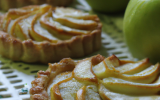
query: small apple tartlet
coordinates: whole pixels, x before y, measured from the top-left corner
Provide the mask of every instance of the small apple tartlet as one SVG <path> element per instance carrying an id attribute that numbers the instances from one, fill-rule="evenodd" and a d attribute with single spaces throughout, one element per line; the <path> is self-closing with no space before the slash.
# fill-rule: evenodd
<path id="1" fill-rule="evenodd" d="M 7 11 L 8 9 L 13 8 L 21 7 L 31 5 L 36 5 L 47 4 L 51 4 L 53 6 L 67 6 L 73 2 L 73 0 L 0 0 L 0 9 Z"/>
<path id="2" fill-rule="evenodd" d="M 160 67 L 159 63 L 152 65 L 147 58 L 139 61 L 119 60 L 115 55 L 109 56 L 111 57 L 106 58 L 100 55 L 97 55 L 92 57 L 81 60 L 76 62 L 70 58 L 66 58 L 62 59 L 59 63 L 49 64 L 49 68 L 45 71 L 39 71 L 36 79 L 32 81 L 32 87 L 30 90 L 30 99 L 33 100 L 120 100 L 118 99 L 125 100 L 160 100 L 160 93 L 159 95 L 160 87 L 160 77 L 159 75 L 160 71 Z"/>
<path id="3" fill-rule="evenodd" d="M 30 63 L 39 62 L 44 63 L 55 62 L 67 57 L 76 58 L 82 57 L 91 53 L 101 48 L 101 31 L 102 25 L 97 15 L 91 15 L 87 13 L 72 8 L 54 7 L 45 4 L 40 6 L 35 5 L 33 6 L 29 6 L 17 9 L 11 9 L 6 13 L 0 16 L 0 53 L 4 57 L 9 58 L 15 61 L 21 61 Z"/>

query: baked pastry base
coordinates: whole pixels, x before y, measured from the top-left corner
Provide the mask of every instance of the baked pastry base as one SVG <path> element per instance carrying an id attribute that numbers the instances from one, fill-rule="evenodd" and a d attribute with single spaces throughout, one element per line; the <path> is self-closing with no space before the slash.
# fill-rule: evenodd
<path id="1" fill-rule="evenodd" d="M 18 39 L 13 37 L 6 33 L 2 31 L 0 31 L 0 54 L 4 57 L 8 58 L 14 61 L 21 61 L 29 63 L 41 62 L 40 63 L 56 62 L 62 59 L 67 57 L 76 58 L 82 57 L 86 55 L 90 54 L 95 51 L 96 51 L 101 48 L 101 31 L 99 30 L 95 30 L 97 31 L 93 31 L 91 34 L 87 35 L 77 36 L 73 37 L 69 40 L 61 41 L 57 43 L 51 43 L 47 41 L 42 42 L 38 42 L 31 40 L 26 40 L 22 41 Z"/>

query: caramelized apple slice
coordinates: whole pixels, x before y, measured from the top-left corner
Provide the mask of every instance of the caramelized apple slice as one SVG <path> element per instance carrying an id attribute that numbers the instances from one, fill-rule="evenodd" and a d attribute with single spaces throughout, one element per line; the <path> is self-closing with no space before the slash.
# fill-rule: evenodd
<path id="1" fill-rule="evenodd" d="M 101 100 L 100 95 L 99 96 L 97 86 L 93 85 L 87 85 L 89 86 L 84 86 L 80 89 L 78 90 L 76 100 Z"/>
<path id="2" fill-rule="evenodd" d="M 73 18 L 64 17 L 60 17 L 58 18 L 54 18 L 55 20 L 56 21 L 62 24 L 63 25 L 73 28 L 77 29 L 86 30 L 92 30 L 96 28 L 97 26 L 97 22 L 90 20 L 77 19 Z"/>
<path id="3" fill-rule="evenodd" d="M 19 20 L 19 18 L 20 20 L 22 16 L 20 16 L 18 17 L 17 15 L 17 19 L 13 19 L 9 18 L 8 20 L 4 20 L 6 21 L 5 26 L 2 27 L 5 27 L 4 30 L 5 31 L 9 34 L 13 36 L 16 36 L 14 34 L 14 30 L 15 26 Z"/>
<path id="4" fill-rule="evenodd" d="M 145 59 L 137 62 L 129 63 L 127 63 L 118 67 L 114 68 L 119 71 L 121 72 L 119 73 L 126 74 L 134 74 L 139 72 L 145 69 L 151 65 L 151 63 L 150 63 L 148 58 Z"/>
<path id="5" fill-rule="evenodd" d="M 102 78 L 101 79 L 106 77 L 107 75 L 105 74 L 108 74 L 107 69 L 105 66 L 105 64 L 103 60 L 102 62 L 92 67 L 93 72 L 95 73 L 98 78 Z"/>
<path id="6" fill-rule="evenodd" d="M 8 32 L 10 35 L 12 31 L 13 32 L 14 27 L 13 29 L 12 26 L 15 26 L 17 19 L 18 18 L 24 15 L 26 15 L 34 11 L 36 11 L 40 9 L 38 8 L 45 6 L 43 5 L 41 6 L 31 6 L 25 7 L 18 9 L 12 9 L 7 12 L 5 16 L 5 19 L 3 19 L 2 27 L 3 31 Z"/>
<path id="7" fill-rule="evenodd" d="M 80 62 L 80 63 L 76 65 L 75 69 L 73 70 L 73 74 L 75 78 L 82 81 L 97 82 L 97 80 L 94 73 L 93 74 L 92 68 L 91 59 L 87 59 Z"/>
<path id="8" fill-rule="evenodd" d="M 54 20 L 55 19 L 51 17 L 53 16 L 51 16 L 53 12 L 51 11 L 49 11 L 49 12 L 42 16 L 40 20 L 40 22 L 43 26 L 44 27 L 50 31 L 51 31 L 52 34 L 57 36 L 62 37 L 59 35 L 71 35 L 69 36 L 78 35 L 88 34 L 91 32 L 89 31 L 83 30 L 71 28 L 63 25 L 60 23 Z"/>
<path id="9" fill-rule="evenodd" d="M 115 67 L 121 66 L 120 65 L 120 60 L 114 55 L 113 55 L 109 57 L 104 60 L 106 64 L 108 67 L 108 68 L 113 69 Z"/>
<path id="10" fill-rule="evenodd" d="M 73 36 L 71 36 L 67 34 L 63 34 L 64 33 L 62 32 L 66 33 L 62 30 L 58 28 L 62 25 L 61 24 L 55 21 L 54 22 L 51 16 L 52 12 L 53 11 L 49 11 L 49 12 L 45 14 L 40 18 L 40 22 L 43 28 L 47 29 L 51 34 L 58 38 L 62 39 L 63 40 L 69 39 Z M 62 34 L 58 34 L 61 33 L 62 33 Z"/>
<path id="11" fill-rule="evenodd" d="M 96 65 L 92 67 L 93 70 L 97 77 L 99 78 L 112 77 L 110 76 L 115 77 L 117 77 L 122 74 L 118 72 L 120 71 L 115 70 L 115 66 L 116 67 L 120 65 L 120 63 L 119 59 L 115 56 L 114 55 L 108 58 L 104 59 L 105 60 Z"/>
<path id="12" fill-rule="evenodd" d="M 51 35 L 53 34 L 49 34 L 51 33 L 47 31 L 49 30 L 47 30 L 42 27 L 41 26 L 39 20 L 39 19 L 42 14 L 37 14 L 35 18 L 34 18 L 32 23 L 31 24 L 31 30 L 30 34 L 33 39 L 37 41 L 42 41 L 46 40 L 50 42 L 57 43 L 59 39 L 53 36 Z"/>
<path id="13" fill-rule="evenodd" d="M 101 100 L 99 94 L 98 95 L 98 90 L 96 85 L 87 85 L 86 87 L 86 82 L 84 81 L 80 83 L 79 81 L 75 80 L 75 78 L 71 77 L 69 76 L 71 76 L 71 72 L 66 72 L 61 74 L 60 74 L 57 76 L 56 77 L 53 81 L 53 82 L 48 89 L 49 90 L 50 88 L 50 91 L 47 92 L 51 95 L 49 95 L 51 98 L 51 100 L 75 100 L 76 97 L 76 100 Z"/>
<path id="14" fill-rule="evenodd" d="M 31 27 L 26 25 L 28 25 L 32 22 L 27 23 L 29 24 L 24 24 L 21 26 L 22 25 L 17 26 L 17 23 L 23 19 L 27 17 L 25 16 L 30 17 L 28 16 L 32 15 L 37 12 L 47 12 L 44 10 L 47 10 L 51 8 L 51 6 L 47 5 L 43 5 L 41 6 L 31 6 L 33 7 L 32 9 L 29 5 L 28 8 L 24 8 L 26 7 L 19 9 L 13 9 L 9 11 L 6 15 L 6 17 L 3 22 L 3 25 L 2 25 L 4 29 L 4 31 L 5 31 L 9 34 L 10 34 L 15 37 L 17 37 L 17 35 L 21 37 L 19 38 L 23 40 L 26 39 L 30 39 L 28 34 L 27 33 L 23 34 L 23 29 L 27 31 L 28 33 L 27 27 Z M 19 28 L 22 27 L 21 29 Z"/>
<path id="15" fill-rule="evenodd" d="M 56 9 L 55 7 L 55 10 L 53 14 L 52 13 L 53 18 L 56 18 L 67 17 L 79 19 L 88 20 L 100 21 L 96 19 L 97 17 L 97 15 L 90 15 L 89 13 L 85 13 L 79 10 L 77 10 L 70 8 L 57 7 Z"/>
<path id="16" fill-rule="evenodd" d="M 105 86 L 101 84 L 99 86 L 99 93 L 103 100 L 160 100 L 160 96 L 158 95 L 143 95 L 145 96 L 141 95 L 142 96 L 138 95 L 128 95 L 117 93 L 114 92 L 109 90 L 110 89 L 105 88 Z"/>
<path id="17" fill-rule="evenodd" d="M 76 100 L 85 100 L 86 88 L 86 86 L 83 86 L 82 88 L 78 90 L 76 97 Z"/>
<path id="18" fill-rule="evenodd" d="M 60 82 L 69 78 L 71 78 L 72 75 L 72 72 L 65 72 L 58 75 L 54 79 L 53 81 L 51 81 L 51 84 L 50 83 L 48 88 L 47 91 L 49 95 L 51 94 L 51 95 L 54 95 L 54 93 L 53 93 L 53 88 L 56 88 L 57 91 L 57 86 L 55 84 L 59 83 Z M 55 87 L 53 87 L 55 85 Z M 51 88 L 52 88 L 52 91 Z M 54 89 L 55 90 L 55 89 Z"/>
<path id="19" fill-rule="evenodd" d="M 29 35 L 29 31 L 31 27 L 31 23 L 33 20 L 35 16 L 36 15 L 27 15 L 18 20 L 17 24 L 15 25 L 14 34 L 15 32 L 15 37 L 17 37 L 22 40 L 24 40 L 31 39 Z"/>
<path id="20" fill-rule="evenodd" d="M 59 83 L 59 90 L 63 99 L 64 100 L 75 100 L 76 99 L 77 91 L 83 87 L 84 86 L 86 85 L 83 83 L 81 83 L 74 78 L 73 78 L 69 80 L 64 82 Z"/>
<path id="21" fill-rule="evenodd" d="M 111 77 L 115 77 L 127 80 L 134 82 L 143 83 L 150 83 L 154 81 L 156 77 L 159 73 L 160 66 L 158 64 L 154 66 L 151 66 L 145 70 L 141 72 L 140 72 L 139 71 L 141 70 L 137 68 L 138 67 L 142 67 L 141 69 L 143 69 L 149 66 L 151 64 L 146 59 L 137 63 L 135 63 L 135 65 L 137 67 L 132 68 L 130 68 L 131 71 L 130 72 L 139 72 L 140 73 L 133 74 L 134 75 L 121 74 L 124 72 L 119 72 L 119 70 L 124 71 L 121 69 L 118 70 L 116 69 L 120 67 L 114 67 L 120 65 L 120 62 L 118 58 L 114 56 L 110 56 L 112 57 L 107 58 L 102 62 L 96 65 L 92 68 L 97 77 L 102 79 L 103 78 Z M 128 68 L 129 67 L 130 63 L 129 64 L 125 64 L 125 69 L 127 65 Z M 129 71 L 130 70 L 125 70 L 128 71 L 129 73 Z M 130 64 L 133 65 L 133 63 Z M 122 66 L 121 68 L 123 68 Z M 139 65 L 140 63 L 140 66 Z"/>
<path id="22" fill-rule="evenodd" d="M 101 100 L 101 98 L 99 94 L 98 89 L 96 85 L 89 85 L 87 86 L 86 87 L 86 91 L 85 100 Z"/>
<path id="23" fill-rule="evenodd" d="M 138 73 L 132 75 L 128 75 L 124 74 L 120 77 L 118 77 L 129 81 L 141 83 L 150 83 L 154 81 L 157 77 L 157 76 L 160 72 L 160 68 L 159 64 L 154 65 L 156 66 L 153 65 L 142 71 Z"/>
<path id="24" fill-rule="evenodd" d="M 48 5 L 45 5 L 41 6 L 38 10 L 34 11 L 33 12 L 26 15 L 18 19 L 17 23 L 14 29 L 15 37 L 17 37 L 22 40 L 32 39 L 31 38 L 29 34 L 29 30 L 31 30 L 31 23 L 33 23 L 33 19 L 37 16 L 35 14 L 39 12 L 43 13 L 50 9 L 51 7 Z"/>
<path id="25" fill-rule="evenodd" d="M 60 89 L 62 88 L 59 88 L 59 84 L 64 84 L 66 85 L 65 86 L 62 85 L 62 87 L 65 87 L 67 84 L 64 83 L 68 83 L 66 82 L 70 81 L 68 82 L 72 81 L 72 77 L 73 79 L 72 74 L 71 72 L 65 72 L 63 73 L 62 73 L 57 76 L 56 77 L 53 81 L 53 83 L 49 86 L 48 91 L 49 96 L 51 97 L 51 100 L 63 100 L 60 92 L 62 91 Z"/>
<path id="26" fill-rule="evenodd" d="M 154 81 L 159 73 L 160 69 L 160 66 L 158 64 L 154 66 L 150 66 L 150 67 L 143 71 L 132 75 L 122 74 L 117 71 L 113 68 L 114 69 L 107 68 L 109 67 L 105 65 L 104 61 L 102 62 L 97 65 L 93 67 L 93 70 L 97 77 L 101 79 L 104 78 L 111 77 L 115 77 L 127 80 L 134 82 L 143 83 L 150 83 Z"/>
<path id="27" fill-rule="evenodd" d="M 159 83 L 148 84 L 136 83 L 128 81 L 121 79 L 110 77 L 108 78 L 106 78 L 101 81 L 100 82 L 108 89 L 115 92 L 127 94 L 132 95 L 143 95 L 154 94 L 158 93 L 159 90 L 160 92 L 160 84 L 158 80 L 157 82 Z M 160 79 L 160 78 L 158 79 L 159 81 Z"/>

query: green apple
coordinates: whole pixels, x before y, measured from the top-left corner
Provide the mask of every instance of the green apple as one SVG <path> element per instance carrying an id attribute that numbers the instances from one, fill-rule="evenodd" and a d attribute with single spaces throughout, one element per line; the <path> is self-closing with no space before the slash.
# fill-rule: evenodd
<path id="1" fill-rule="evenodd" d="M 116 12 L 123 11 L 125 10 L 127 5 L 129 1 L 130 0 L 86 0 L 89 5 L 90 5 L 93 10 L 106 13 L 112 13 Z"/>
<path id="2" fill-rule="evenodd" d="M 129 50 L 133 56 L 134 57 L 141 59 L 145 58 L 146 57 L 150 58 L 151 61 L 154 62 L 154 63 L 159 61 L 160 63 L 160 0 L 131 0 L 128 5 L 125 12 L 124 21 L 123 25 L 124 25 L 123 29 L 124 33 L 124 37 Z"/>

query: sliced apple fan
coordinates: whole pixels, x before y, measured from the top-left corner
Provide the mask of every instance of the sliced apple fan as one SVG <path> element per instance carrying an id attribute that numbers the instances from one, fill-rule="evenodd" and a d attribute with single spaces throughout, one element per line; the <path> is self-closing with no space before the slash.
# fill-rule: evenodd
<path id="1" fill-rule="evenodd" d="M 106 58 L 100 55 L 97 55 L 90 58 L 87 58 L 83 60 L 73 63 L 75 61 L 70 62 L 66 62 L 67 59 L 63 59 L 60 63 L 50 64 L 49 68 L 46 72 L 50 71 L 51 77 L 50 75 L 52 81 L 48 81 L 52 83 L 47 87 L 47 91 L 45 90 L 48 94 L 48 95 L 51 99 L 52 100 L 159 100 L 160 98 L 159 94 L 160 88 L 160 77 L 159 75 L 160 71 L 160 67 L 159 63 L 152 65 L 147 58 L 139 61 L 135 61 L 119 60 L 115 55 L 109 56 L 111 57 Z M 32 94 L 32 98 L 37 97 L 36 94 Z M 74 64 L 68 66 L 69 63 Z M 39 77 L 44 77 L 43 75 Z M 35 85 L 37 84 L 33 84 L 33 86 Z M 64 61 L 63 63 L 61 62 Z M 31 99 L 34 100 L 36 99 Z"/>
<path id="2" fill-rule="evenodd" d="M 89 34 L 95 29 L 98 25 L 95 19 L 98 16 L 93 15 L 90 15 L 84 12 L 71 9 L 72 8 L 64 8 L 58 7 L 54 9 L 51 6 L 47 5 L 42 5 L 40 6 L 33 6 L 33 8 L 32 9 L 28 8 L 28 10 L 24 12 L 23 11 L 24 8 L 11 10 L 7 13 L 8 15 L 6 16 L 15 16 L 13 17 L 7 17 L 3 22 L 3 30 L 7 32 L 13 36 L 22 40 L 32 39 L 36 41 L 41 41 L 46 40 L 50 42 L 57 43 L 57 41 L 70 39 L 73 36 Z M 15 11 L 20 13 L 12 13 L 15 12 Z"/>
<path id="3" fill-rule="evenodd" d="M 101 79 L 101 80 L 98 81 L 101 83 L 100 88 L 100 90 L 103 90 L 100 94 L 108 98 L 113 98 L 115 94 L 118 93 L 133 95 L 147 95 L 157 94 L 160 90 L 160 80 L 159 76 L 160 70 L 160 66 L 158 62 L 156 65 L 151 65 L 151 62 L 150 64 L 149 59 L 145 59 L 137 62 L 132 62 L 120 60 L 115 56 L 114 55 L 112 56 L 107 58 L 98 64 L 92 67 L 93 71 L 97 77 Z M 126 96 L 126 95 L 123 97 L 123 95 L 119 94 L 118 95 L 118 97 L 123 98 L 125 97 L 128 98 L 135 100 L 135 98 L 140 98 L 136 100 L 140 100 L 143 98 L 145 98 L 142 96 L 141 98 L 140 96 L 134 97 Z M 101 89 L 102 86 L 103 84 L 106 89 Z M 116 92 L 116 93 L 112 93 L 110 94 L 111 91 Z M 108 93 L 103 91 L 108 91 L 110 93 Z M 152 97 L 144 97 L 146 98 L 150 98 Z M 158 97 L 154 96 L 156 97 L 154 98 L 160 98 Z M 121 99 L 124 100 L 128 100 L 126 99 Z M 112 100 L 115 100 L 116 96 L 115 98 Z"/>

